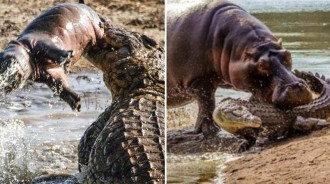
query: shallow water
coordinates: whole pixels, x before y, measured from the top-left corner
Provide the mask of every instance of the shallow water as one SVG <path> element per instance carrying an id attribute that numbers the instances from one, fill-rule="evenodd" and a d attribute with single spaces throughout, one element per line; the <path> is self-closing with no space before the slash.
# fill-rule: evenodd
<path id="1" fill-rule="evenodd" d="M 231 1 L 238 4 L 251 13 L 267 25 L 277 38 L 283 38 L 283 46 L 291 52 L 293 61 L 293 68 L 306 71 L 318 72 L 330 78 L 330 1 L 318 0 L 314 1 L 306 0 L 289 0 L 291 1 L 281 0 L 272 1 L 264 0 L 253 0 L 249 1 L 243 0 L 233 0 Z M 221 178 L 219 175 L 222 166 L 226 159 L 231 157 L 223 157 L 220 153 L 217 159 L 214 158 L 210 159 L 206 158 L 201 160 L 201 156 L 192 154 L 183 156 L 171 154 L 167 168 L 168 178 L 168 183 L 201 183 L 221 183 Z M 247 97 L 249 94 L 230 90 L 218 89 L 216 93 L 217 101 L 225 97 Z M 167 1 L 174 7 L 187 7 L 196 1 L 182 0 L 181 1 L 173 0 Z M 171 162 L 178 158 L 191 158 L 189 159 L 181 159 L 181 161 Z M 181 6 L 177 6 L 174 2 L 182 2 Z M 216 161 L 218 158 L 221 162 Z"/>
<path id="2" fill-rule="evenodd" d="M 0 140 L 0 153 L 11 153 L 15 155 L 15 159 L 23 162 L 26 170 L 31 173 L 23 177 L 32 177 L 43 174 L 60 173 L 77 173 L 77 144 L 86 129 L 111 102 L 111 97 L 110 93 L 103 83 L 102 73 L 94 71 L 81 71 L 76 73 L 70 74 L 70 83 L 72 87 L 81 97 L 81 112 L 73 112 L 69 106 L 58 97 L 54 97 L 50 89 L 45 84 L 33 84 L 4 97 L 0 98 L 0 121 L 6 121 L 13 126 L 8 126 L 0 125 L 0 136 L 5 137 Z M 17 148 L 24 149 L 17 152 L 16 148 L 13 152 L 10 146 L 5 146 L 12 142 Z M 2 154 L 1 161 L 6 162 L 10 161 L 10 157 Z M 0 181 L 6 177 L 5 175 L 0 176 Z M 12 175 L 15 175 L 15 170 L 11 169 Z M 0 162 L 0 167 L 5 166 Z"/>
<path id="3" fill-rule="evenodd" d="M 167 167 L 171 169 L 167 169 L 167 183 L 204 183 L 215 182 L 220 183 L 218 182 L 222 181 L 217 179 L 222 177 L 220 172 L 215 172 L 227 161 L 236 158 L 231 155 L 218 152 L 212 153 L 207 153 L 191 155 L 181 155 L 167 154 Z"/>

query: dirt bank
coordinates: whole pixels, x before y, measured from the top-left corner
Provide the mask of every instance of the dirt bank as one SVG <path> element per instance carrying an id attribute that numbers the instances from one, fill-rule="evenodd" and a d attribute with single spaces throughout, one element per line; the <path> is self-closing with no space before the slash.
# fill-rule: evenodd
<path id="1" fill-rule="evenodd" d="M 297 183 L 301 184 L 306 183 L 330 183 L 330 129 L 326 129 L 324 130 L 318 131 L 306 136 L 297 137 L 285 140 L 278 143 L 272 147 L 258 153 L 247 155 L 240 159 L 227 163 L 224 171 L 225 175 L 225 183 L 235 184 L 237 183 L 241 184 L 248 183 L 248 184 L 255 183 L 290 183 L 294 184 Z"/>

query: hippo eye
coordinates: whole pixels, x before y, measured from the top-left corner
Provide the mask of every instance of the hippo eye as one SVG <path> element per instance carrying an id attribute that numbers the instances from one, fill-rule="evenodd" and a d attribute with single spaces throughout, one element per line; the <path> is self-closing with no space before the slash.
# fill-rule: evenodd
<path id="1" fill-rule="evenodd" d="M 246 52 L 246 54 L 247 58 L 253 60 L 254 62 L 258 62 L 260 55 L 260 53 L 256 52 Z"/>

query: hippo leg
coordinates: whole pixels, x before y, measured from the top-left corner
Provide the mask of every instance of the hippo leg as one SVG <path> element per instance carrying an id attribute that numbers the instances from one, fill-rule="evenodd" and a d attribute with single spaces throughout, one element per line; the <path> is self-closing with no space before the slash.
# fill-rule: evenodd
<path id="1" fill-rule="evenodd" d="M 63 65 L 66 70 L 66 64 L 69 63 L 69 60 L 72 56 L 73 58 L 73 51 L 69 50 L 70 51 L 63 50 L 57 47 L 53 42 L 47 41 L 41 41 L 37 42 L 35 50 L 37 50 L 41 52 L 37 54 L 39 54 L 59 65 Z"/>
<path id="2" fill-rule="evenodd" d="M 47 84 L 54 93 L 54 94 L 58 96 L 62 99 L 67 103 L 69 104 L 73 111 L 80 111 L 81 104 L 80 103 L 80 99 L 79 95 L 74 92 L 68 85 L 64 69 L 59 67 L 60 68 L 54 68 L 45 70 L 45 71 L 46 72 L 41 75 L 40 80 L 41 81 Z"/>
<path id="3" fill-rule="evenodd" d="M 63 86 L 62 89 L 62 90 L 59 95 L 61 99 L 62 99 L 69 104 L 72 109 L 72 110 L 77 111 L 79 112 L 81 107 L 80 100 L 80 99 L 79 95 L 75 93 L 72 89 L 67 86 Z M 57 83 L 56 81 L 55 83 Z M 60 84 L 60 81 L 59 82 Z"/>
<path id="4" fill-rule="evenodd" d="M 219 126 L 213 121 L 212 115 L 215 108 L 215 92 L 216 88 L 208 81 L 204 80 L 196 80 L 198 81 L 194 81 L 190 87 L 189 91 L 197 101 L 199 110 L 197 120 L 195 126 L 195 133 L 200 133 L 202 132 L 205 136 L 212 135 L 213 135 L 219 132 L 220 130 Z"/>

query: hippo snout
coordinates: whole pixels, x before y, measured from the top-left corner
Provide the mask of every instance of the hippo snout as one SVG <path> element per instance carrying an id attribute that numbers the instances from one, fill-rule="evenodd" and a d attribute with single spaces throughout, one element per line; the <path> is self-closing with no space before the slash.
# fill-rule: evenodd
<path id="1" fill-rule="evenodd" d="M 299 92 L 303 92 L 306 91 L 306 93 L 309 89 L 306 83 L 304 81 L 302 82 L 297 82 L 287 85 L 286 86 L 285 90 L 289 93 Z"/>
<path id="2" fill-rule="evenodd" d="M 312 91 L 309 88 L 305 81 L 301 80 L 302 81 L 299 81 L 284 85 L 277 87 L 275 90 L 272 98 L 273 104 L 278 107 L 283 109 L 287 109 L 306 104 L 312 101 L 313 99 Z"/>

